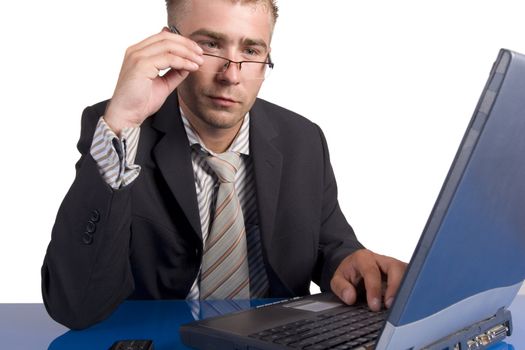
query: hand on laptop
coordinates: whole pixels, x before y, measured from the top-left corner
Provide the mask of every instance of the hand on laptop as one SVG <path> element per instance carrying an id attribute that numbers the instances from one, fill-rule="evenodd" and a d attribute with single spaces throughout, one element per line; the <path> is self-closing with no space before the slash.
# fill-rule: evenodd
<path id="1" fill-rule="evenodd" d="M 386 277 L 387 286 L 384 295 L 384 304 L 388 309 L 392 305 L 393 299 L 399 287 L 401 280 L 406 269 L 407 264 L 396 259 L 389 257 L 377 254 L 365 249 L 361 249 L 346 257 L 340 264 L 334 274 L 331 281 L 331 289 L 342 301 L 349 305 L 355 303 L 357 296 L 356 286 L 363 280 L 366 290 L 367 302 L 371 310 L 376 311 L 381 310 L 382 287 L 383 276 Z"/>

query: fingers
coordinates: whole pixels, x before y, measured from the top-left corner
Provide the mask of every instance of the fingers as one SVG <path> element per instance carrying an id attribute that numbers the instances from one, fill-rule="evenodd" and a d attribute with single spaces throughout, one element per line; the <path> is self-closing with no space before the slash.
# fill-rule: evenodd
<path id="1" fill-rule="evenodd" d="M 369 251 L 364 251 L 358 253 L 357 260 L 358 271 L 364 281 L 366 292 L 367 304 L 372 311 L 378 311 L 381 309 L 382 283 L 381 272 L 376 261 L 376 255 Z"/>
<path id="2" fill-rule="evenodd" d="M 181 36 L 167 32 L 161 32 L 129 48 L 126 52 L 124 65 L 133 70 L 138 66 L 150 79 L 155 78 L 160 70 L 170 68 L 182 70 L 193 71 L 197 70 L 204 62 L 202 55 L 202 49 L 194 42 Z"/>
<path id="3" fill-rule="evenodd" d="M 357 298 L 357 293 L 355 288 L 344 275 L 342 271 L 339 269 L 335 272 L 331 282 L 331 288 L 334 294 L 341 300 L 348 305 L 354 304 Z"/>
<path id="4" fill-rule="evenodd" d="M 381 269 L 384 271 L 387 276 L 387 286 L 384 297 L 385 307 L 390 308 L 391 307 L 395 296 L 400 286 L 403 277 L 406 270 L 407 264 L 393 258 L 383 256 L 379 260 Z"/>
<path id="5" fill-rule="evenodd" d="M 175 70 L 181 70 L 190 72 L 195 71 L 199 69 L 199 65 L 194 62 L 190 61 L 174 55 L 168 53 L 164 53 L 151 57 L 146 58 L 136 63 L 135 66 L 139 71 L 143 72 L 144 75 L 150 79 L 154 79 L 158 77 L 160 71 L 168 68 L 172 68 Z"/>
<path id="6" fill-rule="evenodd" d="M 157 42 L 164 40 L 172 41 L 180 44 L 195 52 L 197 54 L 201 55 L 203 52 L 199 45 L 192 40 L 181 35 L 175 34 L 163 29 L 160 33 L 155 34 L 128 48 L 128 52 L 131 53 L 141 50 Z"/>
<path id="7" fill-rule="evenodd" d="M 349 305 L 354 304 L 357 298 L 357 292 L 356 287 L 362 279 L 362 274 L 359 272 L 363 269 L 360 265 L 369 259 L 363 258 L 363 254 L 367 254 L 367 250 L 363 249 L 357 251 L 344 259 L 335 272 L 331 282 L 331 289 L 342 301 Z"/>
<path id="8" fill-rule="evenodd" d="M 160 78 L 165 82 L 165 83 L 169 92 L 173 91 L 180 83 L 182 81 L 188 76 L 189 72 L 187 71 L 170 70 Z"/>
<path id="9" fill-rule="evenodd" d="M 136 51 L 132 51 L 128 52 L 128 57 L 132 57 L 135 59 L 140 59 L 142 58 L 156 56 L 160 54 L 169 53 L 175 56 L 183 58 L 193 62 L 199 65 L 203 64 L 202 50 L 198 51 L 189 46 L 177 41 L 169 39 L 161 39 L 150 44 Z M 197 46 L 199 49 L 201 48 Z"/>
<path id="10" fill-rule="evenodd" d="M 379 311 L 381 308 L 382 292 L 382 276 L 387 275 L 387 286 L 384 299 L 386 308 L 389 308 L 392 304 L 394 296 L 397 291 L 406 268 L 406 264 L 398 260 L 388 257 L 376 254 L 365 249 L 357 251 L 346 258 L 341 262 L 334 275 L 331 281 L 331 287 L 333 292 L 343 301 L 348 304 L 353 304 L 357 296 L 355 287 L 362 279 L 366 289 L 366 297 L 369 308 L 373 311 Z"/>
<path id="11" fill-rule="evenodd" d="M 381 300 L 382 295 L 381 284 L 381 275 L 378 268 L 375 267 L 363 273 L 366 291 L 367 303 L 369 307 L 372 311 L 380 311 L 381 307 Z"/>

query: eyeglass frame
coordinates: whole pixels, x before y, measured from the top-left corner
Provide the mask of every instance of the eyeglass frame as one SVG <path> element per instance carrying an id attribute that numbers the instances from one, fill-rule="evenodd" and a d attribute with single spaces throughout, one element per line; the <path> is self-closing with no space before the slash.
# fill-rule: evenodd
<path id="1" fill-rule="evenodd" d="M 226 57 L 215 55 L 207 53 L 203 53 L 203 55 L 207 56 L 212 57 L 223 59 L 227 61 L 228 62 L 223 65 L 224 70 L 220 73 L 224 73 L 230 66 L 233 63 L 237 65 L 240 72 L 242 69 L 242 64 L 245 63 L 257 63 L 261 64 L 266 65 L 271 69 L 273 69 L 275 64 L 272 62 L 270 54 L 268 54 L 267 58 L 267 62 L 259 61 L 246 60 L 240 61 L 235 61 L 230 59 Z M 173 25 L 169 25 L 168 27 L 170 31 L 171 32 L 175 34 L 182 35 L 178 29 Z"/>

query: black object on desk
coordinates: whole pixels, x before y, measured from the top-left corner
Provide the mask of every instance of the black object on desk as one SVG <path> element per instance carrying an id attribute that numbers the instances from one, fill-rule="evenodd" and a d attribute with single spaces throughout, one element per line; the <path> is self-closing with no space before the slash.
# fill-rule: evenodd
<path id="1" fill-rule="evenodd" d="M 154 350 L 153 346 L 153 342 L 150 340 L 120 340 L 115 342 L 109 350 Z"/>

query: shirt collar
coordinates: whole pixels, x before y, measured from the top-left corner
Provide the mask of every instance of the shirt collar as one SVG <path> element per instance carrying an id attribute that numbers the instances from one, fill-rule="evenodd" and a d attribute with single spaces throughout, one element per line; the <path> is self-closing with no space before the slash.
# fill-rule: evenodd
<path id="1" fill-rule="evenodd" d="M 249 156 L 249 137 L 250 119 L 250 115 L 251 114 L 247 113 L 244 118 L 241 128 L 230 146 L 227 151 L 236 152 L 244 155 Z M 181 108 L 180 111 L 182 119 L 188 139 L 190 147 L 200 149 L 210 154 L 215 155 L 216 153 L 208 149 L 204 144 L 197 133 L 192 126 L 189 121 L 186 117 Z"/>

